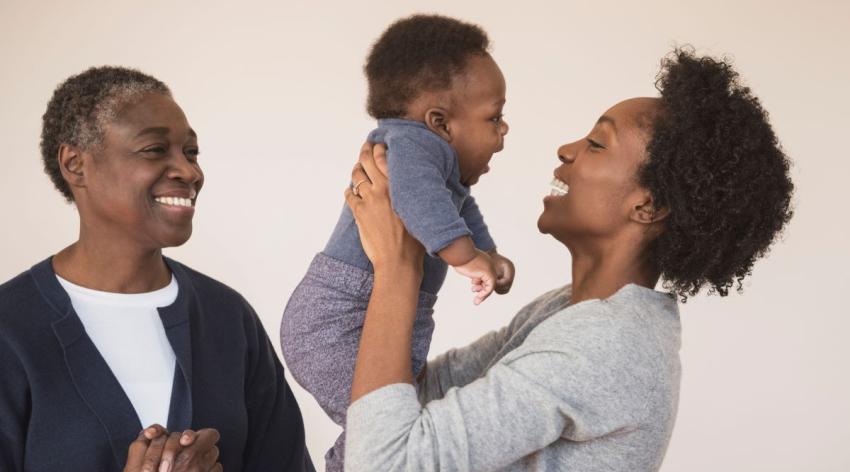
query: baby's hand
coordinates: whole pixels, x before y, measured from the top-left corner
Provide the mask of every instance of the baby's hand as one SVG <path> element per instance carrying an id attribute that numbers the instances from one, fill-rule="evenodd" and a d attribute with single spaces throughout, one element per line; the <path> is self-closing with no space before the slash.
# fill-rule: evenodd
<path id="1" fill-rule="evenodd" d="M 471 260 L 465 264 L 458 266 L 454 266 L 456 271 L 472 280 L 472 291 L 476 293 L 473 301 L 476 306 L 484 301 L 494 290 L 496 278 L 496 270 L 490 256 L 486 253 L 476 249 L 476 256 Z"/>
<path id="2" fill-rule="evenodd" d="M 511 260 L 499 254 L 494 247 L 494 249 L 488 252 L 493 262 L 496 272 L 495 289 L 494 289 L 497 294 L 506 294 L 511 290 L 515 275 L 515 267 Z"/>

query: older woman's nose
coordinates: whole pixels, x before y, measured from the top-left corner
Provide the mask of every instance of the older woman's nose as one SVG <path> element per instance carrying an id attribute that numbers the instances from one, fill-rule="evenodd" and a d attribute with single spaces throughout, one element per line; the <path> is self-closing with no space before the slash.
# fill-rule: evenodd
<path id="1" fill-rule="evenodd" d="M 203 179 L 203 175 L 197 163 L 192 161 L 182 154 L 174 156 L 168 174 L 169 178 L 180 180 L 189 183 L 194 183 Z"/>

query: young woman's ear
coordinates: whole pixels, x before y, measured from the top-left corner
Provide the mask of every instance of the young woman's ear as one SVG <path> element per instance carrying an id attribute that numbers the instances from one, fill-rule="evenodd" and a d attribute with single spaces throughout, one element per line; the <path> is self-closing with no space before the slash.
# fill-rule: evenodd
<path id="1" fill-rule="evenodd" d="M 70 187 L 85 187 L 85 181 L 83 168 L 84 164 L 82 152 L 78 147 L 65 144 L 61 144 L 58 151 L 58 160 L 61 173 L 63 177 Z"/>
<path id="2" fill-rule="evenodd" d="M 669 214 L 669 209 L 665 207 L 656 208 L 655 203 L 651 195 L 648 191 L 644 191 L 642 200 L 632 208 L 631 219 L 639 223 L 646 224 L 651 224 L 659 222 L 665 219 Z"/>
<path id="3" fill-rule="evenodd" d="M 448 126 L 448 112 L 443 108 L 437 107 L 427 109 L 425 116 L 425 123 L 428 128 L 448 142 L 452 142 L 452 138 L 450 130 Z"/>

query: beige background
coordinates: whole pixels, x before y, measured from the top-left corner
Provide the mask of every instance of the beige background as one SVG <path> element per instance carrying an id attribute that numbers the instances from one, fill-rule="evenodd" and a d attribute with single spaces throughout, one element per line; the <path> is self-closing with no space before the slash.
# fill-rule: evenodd
<path id="1" fill-rule="evenodd" d="M 651 94 L 659 60 L 676 43 L 690 42 L 702 52 L 730 55 L 771 114 L 773 124 L 794 164 L 797 214 L 781 243 L 757 267 L 744 296 L 700 297 L 683 306 L 683 384 L 677 425 L 663 471 L 850 471 L 850 383 L 847 296 L 850 232 L 844 200 L 850 168 L 847 149 L 850 70 L 848 63 L 850 7 L 846 1 L 791 1 L 497 2 L 489 1 L 256 3 L 147 1 L 51 2 L 4 0 L 0 4 L 0 129 L 2 133 L 0 280 L 6 280 L 75 240 L 78 218 L 43 175 L 37 149 L 41 114 L 55 85 L 90 65 L 118 64 L 140 68 L 167 82 L 199 134 L 207 182 L 198 204 L 195 234 L 189 243 L 166 253 L 235 287 L 253 303 L 276 345 L 280 311 L 314 253 L 322 247 L 338 215 L 349 170 L 361 141 L 374 124 L 364 112 L 365 88 L 361 67 L 369 45 L 394 18 L 418 11 L 436 11 L 476 22 L 487 28 L 508 83 L 507 119 L 512 127 L 505 148 L 475 192 L 503 253 L 515 259 L 519 271 L 513 292 L 473 308 L 465 280 L 451 273 L 439 300 L 433 354 L 470 341 L 486 331 L 503 325 L 519 307 L 541 292 L 569 281 L 569 253 L 535 228 L 559 144 L 583 136 L 601 112 L 621 98 Z M 310 397 L 294 385 L 307 425 L 309 448 L 318 466 L 337 432 Z"/>

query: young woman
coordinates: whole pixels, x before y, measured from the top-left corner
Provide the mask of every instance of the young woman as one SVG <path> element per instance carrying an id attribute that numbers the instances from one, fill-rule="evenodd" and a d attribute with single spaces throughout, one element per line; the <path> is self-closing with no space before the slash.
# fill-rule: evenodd
<path id="1" fill-rule="evenodd" d="M 405 231 L 389 203 L 383 147 L 364 146 L 351 182 L 372 179 L 360 185 L 356 196 L 349 188 L 345 196 L 355 216 L 365 250 L 374 266 L 374 287 L 368 308 L 355 371 L 348 420 L 347 470 L 461 470 L 642 471 L 659 469 L 675 422 L 680 380 L 680 323 L 676 299 L 694 295 L 703 287 L 723 295 L 750 273 L 754 261 L 765 253 L 791 216 L 789 165 L 757 99 L 739 83 L 730 64 L 678 49 L 664 64 L 658 85 L 662 97 L 624 100 L 603 113 L 585 138 L 560 146 L 550 195 L 546 196 L 537 227 L 565 245 L 572 258 L 572 283 L 545 293 L 521 310 L 509 325 L 461 349 L 451 350 L 427 364 L 418 393 L 411 384 L 410 345 L 423 250 Z M 660 279 L 667 292 L 654 290 Z"/>

